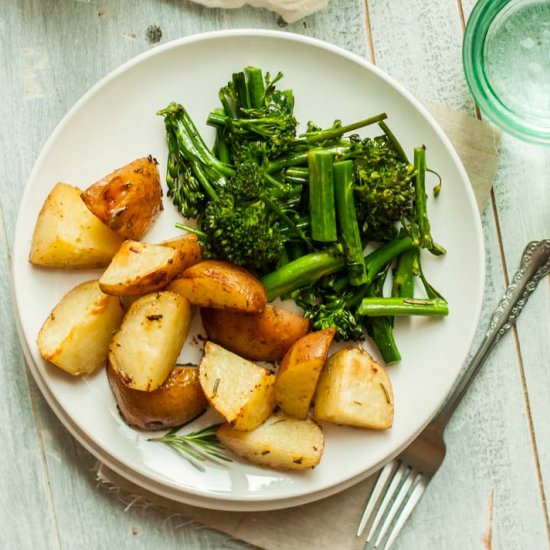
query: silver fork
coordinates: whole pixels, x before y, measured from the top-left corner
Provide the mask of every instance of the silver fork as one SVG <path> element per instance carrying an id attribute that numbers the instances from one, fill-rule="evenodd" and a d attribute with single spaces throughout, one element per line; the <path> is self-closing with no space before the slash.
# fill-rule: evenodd
<path id="1" fill-rule="evenodd" d="M 540 280 L 550 273 L 550 239 L 530 242 L 523 252 L 520 266 L 492 315 L 485 337 L 468 365 L 463 371 L 449 395 L 445 404 L 418 437 L 396 458 L 385 466 L 380 472 L 370 495 L 358 526 L 357 537 L 367 531 L 365 550 L 387 550 L 391 545 L 425 490 L 429 482 L 442 463 L 446 452 L 444 437 L 444 429 L 488 355 L 498 341 L 514 324 L 528 299 Z"/>

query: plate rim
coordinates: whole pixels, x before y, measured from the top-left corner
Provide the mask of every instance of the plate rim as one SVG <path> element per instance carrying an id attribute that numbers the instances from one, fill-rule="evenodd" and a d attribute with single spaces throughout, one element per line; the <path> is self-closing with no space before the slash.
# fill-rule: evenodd
<path id="1" fill-rule="evenodd" d="M 165 51 L 181 47 L 192 43 L 234 37 L 272 38 L 312 46 L 347 59 L 385 81 L 411 104 L 433 130 L 453 162 L 463 183 L 470 209 L 474 212 L 475 229 L 479 258 L 478 275 L 481 282 L 475 297 L 475 314 L 470 325 L 467 341 L 470 350 L 480 320 L 485 284 L 485 246 L 480 214 L 469 178 L 458 154 L 449 139 L 426 107 L 402 84 L 373 64 L 359 55 L 324 40 L 285 31 L 244 28 L 212 31 L 197 33 L 173 40 L 145 51 L 126 61 L 102 77 L 83 94 L 63 116 L 47 139 L 34 163 L 22 194 L 15 228 L 14 251 L 19 248 L 24 218 L 22 207 L 31 191 L 29 183 L 35 179 L 41 165 L 58 136 L 87 101 L 121 74 L 144 61 Z M 446 398 L 446 393 L 421 427 L 389 456 L 357 475 L 343 482 L 310 492 L 289 489 L 288 494 L 269 496 L 269 506 L 263 510 L 292 506 L 289 502 L 300 500 L 296 505 L 303 504 L 337 493 L 371 475 L 396 456 L 412 442 L 435 415 Z M 184 487 L 151 471 L 146 475 L 128 466 L 128 472 L 136 473 L 158 485 L 158 490 L 145 488 L 161 495 L 160 487 L 173 490 L 176 495 L 180 493 L 197 496 L 206 500 L 231 503 L 231 510 L 237 510 L 238 503 L 262 504 L 266 499 L 255 493 L 237 497 L 230 493 L 219 495 L 213 492 L 206 493 L 192 487 Z M 72 419 L 64 419 L 46 398 L 57 417 L 76 439 L 99 460 L 109 465 L 109 457 L 124 465 L 124 460 L 105 450 L 100 443 L 91 438 L 89 443 L 66 424 Z M 15 262 L 12 261 L 10 270 L 13 283 L 12 288 L 16 316 L 19 320 L 19 308 L 15 270 Z M 34 378 L 43 393 L 41 385 L 48 385 L 42 378 L 29 350 L 29 354 L 33 367 L 29 367 Z M 18 336 L 24 349 L 28 344 L 23 330 L 18 328 Z M 131 476 L 119 471 L 114 467 L 115 471 L 130 481 L 136 483 Z M 90 447 L 90 442 L 102 450 L 107 459 L 99 452 Z M 61 404 L 56 401 L 57 406 L 66 414 Z M 174 500 L 185 501 L 171 495 Z M 42 379 L 40 384 L 37 379 L 37 374 Z"/>

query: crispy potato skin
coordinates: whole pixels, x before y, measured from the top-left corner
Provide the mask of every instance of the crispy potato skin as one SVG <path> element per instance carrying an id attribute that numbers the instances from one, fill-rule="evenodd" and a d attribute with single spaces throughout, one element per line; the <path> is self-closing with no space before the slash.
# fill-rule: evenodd
<path id="1" fill-rule="evenodd" d="M 294 343 L 285 355 L 279 367 L 276 378 L 275 387 L 277 404 L 286 414 L 299 419 L 304 419 L 308 416 L 309 410 L 317 385 L 320 374 L 328 355 L 329 349 L 335 334 L 335 328 L 330 328 L 307 334 Z"/>
<path id="2" fill-rule="evenodd" d="M 139 240 L 145 235 L 162 209 L 162 189 L 156 160 L 150 156 L 138 159 L 112 172 L 97 182 L 93 184 L 82 193 L 82 199 L 91 212 L 125 239 Z"/>
<path id="3" fill-rule="evenodd" d="M 214 260 L 205 260 L 194 265 L 187 269 L 176 279 L 171 284 L 169 289 L 180 294 L 185 297 L 194 305 L 205 307 L 253 313 L 259 313 L 263 311 L 267 302 L 266 292 L 261 282 L 245 269 L 226 262 Z"/>
<path id="4" fill-rule="evenodd" d="M 121 237 L 111 230 L 89 211 L 80 197 L 81 192 L 79 188 L 63 183 L 57 183 L 48 196 L 41 209 L 35 227 L 30 249 L 29 260 L 32 264 L 50 268 L 83 269 L 102 267 L 107 265 L 118 249 L 122 241 Z"/>
<path id="5" fill-rule="evenodd" d="M 167 246 L 157 245 L 128 240 L 123 243 L 99 281 L 101 289 L 106 293 L 119 296 L 129 296 L 142 295 L 162 289 L 185 267 L 186 258 L 181 249 Z"/>
<path id="6" fill-rule="evenodd" d="M 184 259 L 183 267 L 180 269 L 182 271 L 201 261 L 202 257 L 202 250 L 199 244 L 197 235 L 191 234 L 186 234 L 181 236 L 161 242 L 160 245 L 170 247 L 179 250 Z"/>
<path id="7" fill-rule="evenodd" d="M 118 298 L 104 294 L 100 289 L 97 280 L 92 280 L 80 284 L 67 293 L 56 306 L 43 324 L 37 339 L 38 348 L 43 358 L 73 376 L 91 373 L 105 364 L 109 343 L 113 333 L 120 325 L 124 312 Z"/>
<path id="8" fill-rule="evenodd" d="M 268 370 L 249 361 L 211 342 L 207 342 L 205 346 L 205 352 L 199 367 L 200 382 L 206 397 L 215 410 L 223 416 L 235 429 L 246 431 L 252 430 L 262 423 L 273 411 L 275 404 L 274 382 L 275 378 Z"/>
<path id="9" fill-rule="evenodd" d="M 200 385 L 198 367 L 175 366 L 163 384 L 157 389 L 151 392 L 145 392 L 128 388 L 121 380 L 111 365 L 108 363 L 107 370 L 108 379 L 122 417 L 129 426 L 144 430 L 159 430 L 178 426 L 194 418 L 204 411 L 208 404 Z"/>
<path id="10" fill-rule="evenodd" d="M 204 327 L 210 340 L 241 356 L 251 360 L 268 361 L 277 361 L 281 359 L 293 343 L 306 334 L 309 329 L 309 320 L 290 312 L 267 304 L 261 314 L 249 314 L 220 309 L 202 308 L 200 312 Z"/>
<path id="11" fill-rule="evenodd" d="M 168 377 L 175 363 L 187 336 L 192 316 L 191 306 L 187 300 L 178 294 L 166 291 L 144 295 L 134 301 L 128 310 L 118 331 L 114 336 L 109 347 L 108 361 L 119 378 L 129 388 L 146 392 L 152 392 L 161 386 Z"/>
<path id="12" fill-rule="evenodd" d="M 315 419 L 346 425 L 381 430 L 390 428 L 393 422 L 394 412 L 394 401 L 391 381 L 383 367 L 379 364 L 362 348 L 342 349 L 329 358 L 321 374 L 317 388 L 313 415 Z"/>
<path id="13" fill-rule="evenodd" d="M 288 416 L 281 412 L 276 412 L 257 428 L 252 431 L 245 432 L 239 431 L 227 424 L 222 425 L 217 432 L 217 436 L 224 446 L 230 449 L 237 455 L 254 463 L 278 469 L 289 470 L 304 470 L 316 466 L 320 461 L 324 447 L 324 436 L 320 427 L 312 419 L 300 420 Z"/>

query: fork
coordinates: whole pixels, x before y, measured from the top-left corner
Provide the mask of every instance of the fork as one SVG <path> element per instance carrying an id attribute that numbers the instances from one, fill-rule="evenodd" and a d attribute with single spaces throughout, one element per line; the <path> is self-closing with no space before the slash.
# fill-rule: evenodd
<path id="1" fill-rule="evenodd" d="M 446 451 L 444 439 L 444 431 L 452 415 L 463 398 L 471 383 L 495 345 L 514 324 L 528 299 L 541 279 L 550 273 L 550 239 L 530 242 L 523 252 L 520 266 L 493 313 L 484 337 L 474 356 L 458 378 L 445 403 L 430 423 L 410 445 L 380 471 L 359 523 L 357 533 L 358 538 L 366 531 L 365 550 L 388 550 L 424 492 L 429 482 L 443 462 Z"/>

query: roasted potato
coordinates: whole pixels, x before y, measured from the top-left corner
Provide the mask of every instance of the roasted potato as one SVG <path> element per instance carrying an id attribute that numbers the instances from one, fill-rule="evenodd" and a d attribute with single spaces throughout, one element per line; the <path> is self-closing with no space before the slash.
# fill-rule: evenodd
<path id="1" fill-rule="evenodd" d="M 81 189 L 64 183 L 57 183 L 46 199 L 39 214 L 35 227 L 30 250 L 29 261 L 33 264 L 47 267 L 81 269 L 103 267 L 107 265 L 118 249 L 122 241 L 121 237 L 111 230 L 87 209 L 80 196 Z"/>
<path id="2" fill-rule="evenodd" d="M 158 430 L 178 426 L 194 418 L 204 411 L 208 404 L 200 385 L 198 368 L 190 366 L 175 366 L 171 371 L 168 377 L 158 389 L 150 392 L 135 390 L 127 387 L 118 376 L 113 367 L 109 364 L 107 368 L 108 379 L 122 417 L 129 426 L 144 430 Z"/>
<path id="3" fill-rule="evenodd" d="M 164 288 L 181 271 L 186 261 L 185 257 L 180 249 L 160 245 L 148 244 L 130 240 L 124 242 L 99 280 L 100 287 L 105 292 L 112 295 L 125 296 L 143 295 Z"/>
<path id="4" fill-rule="evenodd" d="M 209 339 L 241 356 L 251 360 L 270 361 L 280 360 L 293 343 L 306 334 L 309 329 L 309 321 L 303 317 L 282 309 L 274 307 L 268 304 L 262 312 L 258 314 L 242 313 L 220 309 L 206 308 L 201 308 L 201 316 L 203 324 Z"/>
<path id="5" fill-rule="evenodd" d="M 308 415 L 311 403 L 316 389 L 319 376 L 327 358 L 330 346 L 335 334 L 335 328 L 329 328 L 307 334 L 295 342 L 285 355 L 279 367 L 276 378 L 275 385 L 276 400 L 277 404 L 286 414 L 299 419 L 305 419 Z"/>
<path id="6" fill-rule="evenodd" d="M 222 415 L 228 423 L 238 430 L 251 431 L 264 421 L 272 412 L 275 406 L 274 382 L 275 376 L 266 369 L 251 362 L 211 342 L 207 342 L 205 346 L 205 352 L 199 367 L 200 383 L 207 398 L 216 411 Z"/>
<path id="7" fill-rule="evenodd" d="M 100 289 L 97 279 L 80 284 L 67 293 L 55 307 L 42 326 L 37 339 L 38 348 L 43 358 L 72 375 L 88 374 L 104 365 L 109 345 L 114 331 L 119 327 L 123 317 L 123 309 L 118 298 L 104 294 Z"/>
<path id="8" fill-rule="evenodd" d="M 237 455 L 258 464 L 280 469 L 297 470 L 302 470 L 314 467 L 320 462 L 324 446 L 324 436 L 320 426 L 310 419 L 300 420 L 288 416 L 281 412 L 276 412 L 257 428 L 251 431 L 245 432 L 237 430 L 228 424 L 222 425 L 217 432 L 217 436 L 221 443 Z"/>
<path id="9" fill-rule="evenodd" d="M 214 260 L 205 260 L 194 265 L 187 269 L 176 279 L 170 284 L 170 290 L 178 293 L 185 297 L 193 304 L 198 306 L 254 313 L 259 313 L 263 311 L 267 302 L 265 290 L 261 282 L 245 269 L 226 262 Z"/>
<path id="10" fill-rule="evenodd" d="M 394 406 L 392 384 L 383 367 L 376 362 L 367 352 L 360 348 L 342 350 L 331 356 L 321 374 L 317 388 L 313 415 L 316 419 L 339 424 L 382 430 L 392 427 L 394 412 Z"/>
<path id="11" fill-rule="evenodd" d="M 150 156 L 138 159 L 112 172 L 86 189 L 82 194 L 82 198 L 89 210 L 109 227 L 125 239 L 138 240 L 144 236 L 162 209 L 162 192 L 156 160 Z"/>
<path id="12" fill-rule="evenodd" d="M 192 315 L 191 307 L 188 301 L 180 295 L 167 291 L 163 291 L 142 296 L 132 303 L 124 318 L 119 330 L 115 335 L 109 347 L 108 361 L 123 384 L 132 389 L 148 392 L 152 392 L 161 386 L 168 377 L 175 363 L 187 336 Z"/>
<path id="13" fill-rule="evenodd" d="M 170 247 L 179 250 L 185 259 L 184 266 L 182 267 L 182 271 L 195 264 L 201 261 L 202 257 L 202 251 L 196 235 L 192 234 L 184 234 L 184 235 L 161 242 L 160 245 Z"/>

